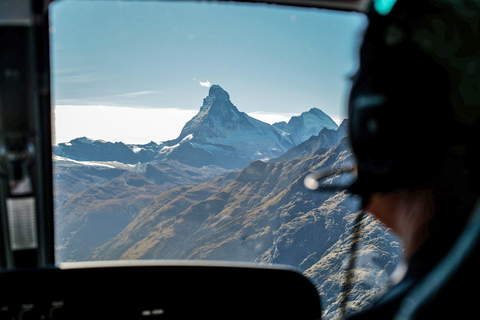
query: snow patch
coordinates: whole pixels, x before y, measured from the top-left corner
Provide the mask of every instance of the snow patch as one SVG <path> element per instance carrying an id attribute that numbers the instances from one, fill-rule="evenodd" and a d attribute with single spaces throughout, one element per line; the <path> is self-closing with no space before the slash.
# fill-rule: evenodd
<path id="1" fill-rule="evenodd" d="M 137 146 L 133 146 L 132 149 L 133 152 L 136 153 L 140 152 L 140 151 L 144 149 Z"/>
<path id="2" fill-rule="evenodd" d="M 65 161 L 87 166 L 91 166 L 104 167 L 116 169 L 116 168 L 125 169 L 132 169 L 136 168 L 138 164 L 129 164 L 123 163 L 116 161 L 81 161 L 59 156 L 58 155 L 54 155 L 52 159 L 55 161 Z"/>
<path id="3" fill-rule="evenodd" d="M 184 143 L 193 139 L 193 134 L 188 134 L 190 135 L 185 136 L 180 142 L 172 146 L 163 146 L 161 150 L 160 151 L 161 154 L 166 154 L 164 153 L 170 152 L 174 149 L 178 147 L 183 143 Z"/>
<path id="4" fill-rule="evenodd" d="M 183 143 L 185 141 L 189 141 L 193 139 L 193 134 L 190 134 L 188 135 L 182 139 L 180 143 Z"/>
<path id="5" fill-rule="evenodd" d="M 114 166 L 99 162 L 91 161 L 80 161 L 54 155 L 53 158 L 53 160 L 58 161 L 65 161 L 72 162 L 78 164 L 89 166 L 99 166 L 111 168 L 115 168 Z M 132 165 L 130 166 L 135 166 L 133 165 Z"/>
<path id="6" fill-rule="evenodd" d="M 180 146 L 180 143 L 177 144 L 172 146 L 163 146 L 161 150 L 160 149 L 160 153 L 165 153 L 174 149 Z"/>

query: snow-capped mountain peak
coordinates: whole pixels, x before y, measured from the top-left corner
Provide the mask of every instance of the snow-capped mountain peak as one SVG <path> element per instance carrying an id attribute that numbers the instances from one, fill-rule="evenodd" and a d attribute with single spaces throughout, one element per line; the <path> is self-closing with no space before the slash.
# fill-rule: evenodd
<path id="1" fill-rule="evenodd" d="M 284 122 L 272 124 L 276 127 L 282 130 L 291 134 L 293 138 L 295 144 L 299 144 L 309 139 L 311 136 L 316 135 L 323 129 L 326 128 L 331 130 L 335 130 L 339 127 L 333 120 L 333 119 L 326 114 L 321 110 L 317 108 L 312 108 L 308 111 L 303 113 L 299 116 L 295 116 L 290 119 L 288 123 Z"/>
<path id="2" fill-rule="evenodd" d="M 188 147 L 190 153 L 194 152 L 194 148 L 203 150 L 202 154 L 206 152 L 219 159 L 223 157 L 229 161 L 233 158 L 237 160 L 242 159 L 241 164 L 245 165 L 254 160 L 275 158 L 276 156 L 284 153 L 294 145 L 289 135 L 271 125 L 250 117 L 246 113 L 239 111 L 231 101 L 228 93 L 218 85 L 212 85 L 209 91 L 209 95 L 204 99 L 203 104 L 199 111 L 184 127 L 178 138 L 164 143 L 166 150 L 171 150 L 169 156 Z M 182 146 L 173 150 L 167 147 Z M 185 140 L 190 134 L 193 138 Z"/>
<path id="3" fill-rule="evenodd" d="M 208 97 L 221 99 L 222 100 L 230 100 L 230 97 L 228 93 L 222 88 L 218 85 L 212 85 L 209 90 L 209 95 Z"/>
<path id="4" fill-rule="evenodd" d="M 202 106 L 198 115 L 198 118 L 203 119 L 207 117 L 210 118 L 215 118 L 215 122 L 228 122 L 232 121 L 237 122 L 243 120 L 243 115 L 231 101 L 228 93 L 218 85 L 213 85 L 209 91 L 209 95 L 205 98 Z"/>

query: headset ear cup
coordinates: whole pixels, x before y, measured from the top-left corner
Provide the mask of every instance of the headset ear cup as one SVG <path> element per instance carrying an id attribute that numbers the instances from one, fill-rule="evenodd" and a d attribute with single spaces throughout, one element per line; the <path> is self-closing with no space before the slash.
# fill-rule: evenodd
<path id="1" fill-rule="evenodd" d="M 368 78 L 369 74 L 366 72 L 365 68 L 361 68 L 354 79 L 349 98 L 349 132 L 350 144 L 357 163 L 357 182 L 352 185 L 351 192 L 364 196 L 374 190 L 380 189 L 386 185 L 386 181 L 381 181 L 391 171 L 394 164 L 388 141 L 388 137 L 385 126 L 388 121 L 385 121 L 386 112 L 385 105 L 387 98 L 381 91 L 375 91 Z"/>
<path id="2" fill-rule="evenodd" d="M 374 19 L 367 30 L 361 49 L 359 70 L 354 80 L 349 99 L 349 129 L 351 145 L 358 167 L 358 187 L 369 193 L 377 191 L 389 191 L 404 188 L 413 188 L 425 182 L 439 172 L 443 157 L 445 157 L 445 147 L 449 145 L 449 131 L 453 120 L 450 96 L 451 89 L 449 76 L 444 69 L 424 53 L 410 40 L 408 28 L 395 23 L 402 31 L 404 38 L 393 46 L 390 42 L 385 42 L 385 32 L 393 23 L 384 19 Z"/>

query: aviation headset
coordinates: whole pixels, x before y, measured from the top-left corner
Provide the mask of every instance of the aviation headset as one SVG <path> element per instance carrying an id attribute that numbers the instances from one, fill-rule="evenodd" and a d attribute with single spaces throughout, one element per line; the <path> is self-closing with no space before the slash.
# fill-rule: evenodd
<path id="1" fill-rule="evenodd" d="M 479 164 L 480 158 L 476 140 L 480 138 L 480 1 L 456 0 L 406 1 L 398 0 L 389 13 L 377 11 L 373 4 L 369 14 L 369 23 L 360 52 L 360 66 L 353 83 L 349 99 L 349 133 L 351 145 L 357 163 L 358 179 L 350 188 L 352 192 L 363 196 L 364 204 L 372 193 L 416 188 L 439 177 L 464 186 L 478 194 Z"/>

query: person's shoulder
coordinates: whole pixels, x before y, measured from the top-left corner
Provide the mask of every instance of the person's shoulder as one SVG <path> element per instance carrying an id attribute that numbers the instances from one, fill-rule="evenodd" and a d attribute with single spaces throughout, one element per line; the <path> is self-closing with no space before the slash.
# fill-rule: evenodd
<path id="1" fill-rule="evenodd" d="M 479 204 L 467 225 L 459 235 L 454 232 L 438 234 L 428 240 L 412 257 L 406 274 L 402 281 L 389 290 L 369 308 L 347 318 L 351 320 L 397 319 L 399 315 L 403 315 L 398 319 L 459 319 L 470 318 L 478 313 L 478 302 L 480 295 L 477 290 L 480 286 L 480 277 L 479 273 L 480 267 L 480 204 Z"/>

